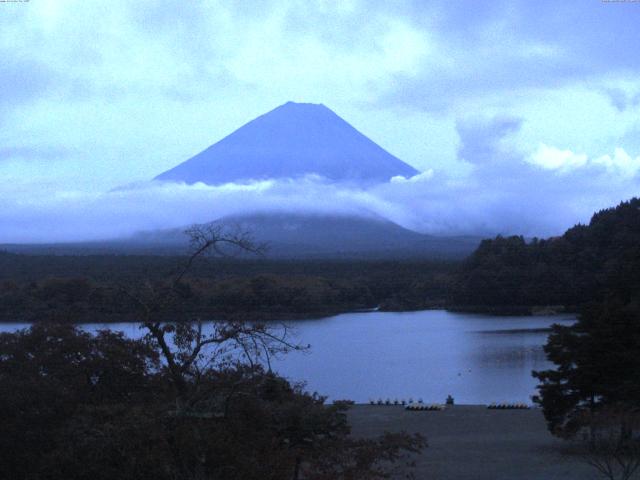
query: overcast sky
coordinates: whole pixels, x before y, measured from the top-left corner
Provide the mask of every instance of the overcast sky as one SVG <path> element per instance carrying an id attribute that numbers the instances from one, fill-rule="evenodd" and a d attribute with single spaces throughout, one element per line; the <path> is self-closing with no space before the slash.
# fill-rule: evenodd
<path id="1" fill-rule="evenodd" d="M 587 221 L 592 211 L 640 193 L 640 2 L 588 0 L 400 1 L 260 1 L 235 2 L 32 0 L 25 3 L 0 3 L 0 242 L 53 238 L 90 237 L 116 232 L 178 224 L 186 206 L 198 210 L 193 221 L 237 210 L 238 190 L 246 204 L 247 187 L 233 185 L 222 188 L 144 185 L 135 193 L 104 193 L 120 185 L 146 181 L 197 153 L 251 119 L 287 101 L 324 103 L 377 143 L 426 174 L 409 181 L 398 181 L 366 191 L 332 189 L 342 208 L 371 210 L 413 228 L 436 233 L 494 233 L 555 234 L 578 221 Z M 263 183 L 250 187 L 255 205 L 263 202 L 283 208 L 290 199 L 315 205 L 309 195 L 325 196 L 326 185 Z"/>

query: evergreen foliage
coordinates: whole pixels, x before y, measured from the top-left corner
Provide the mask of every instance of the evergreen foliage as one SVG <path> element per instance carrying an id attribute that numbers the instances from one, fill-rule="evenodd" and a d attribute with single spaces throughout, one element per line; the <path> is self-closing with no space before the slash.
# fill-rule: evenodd
<path id="1" fill-rule="evenodd" d="M 640 286 L 640 199 L 634 198 L 614 207 L 595 213 L 588 225 L 578 225 L 566 231 L 564 235 L 544 240 L 534 239 L 527 241 L 522 236 L 504 237 L 499 236 L 492 240 L 485 240 L 464 264 L 452 289 L 449 303 L 457 308 L 469 309 L 493 307 L 496 312 L 503 308 L 507 313 L 517 307 L 560 305 L 576 310 L 582 305 L 595 300 L 601 300 L 613 293 L 623 302 L 628 302 Z"/>

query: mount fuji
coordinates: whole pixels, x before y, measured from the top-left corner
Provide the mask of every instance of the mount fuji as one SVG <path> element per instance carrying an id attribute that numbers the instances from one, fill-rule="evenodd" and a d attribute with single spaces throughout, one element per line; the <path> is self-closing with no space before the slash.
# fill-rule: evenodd
<path id="1" fill-rule="evenodd" d="M 200 182 L 211 185 L 270 179 L 293 179 L 314 175 L 321 177 L 323 182 L 361 188 L 388 182 L 394 176 L 410 177 L 419 174 L 417 170 L 389 153 L 362 134 L 324 105 L 289 102 L 251 121 L 200 153 L 155 178 L 160 181 L 192 184 Z M 298 205 L 283 205 L 275 212 L 254 204 L 251 208 L 227 217 L 209 219 L 220 223 L 239 225 L 259 241 L 269 244 L 269 256 L 279 258 L 407 258 L 412 257 L 461 258 L 472 252 L 480 242 L 478 237 L 439 237 L 415 232 L 382 217 L 371 214 L 350 215 L 340 214 L 338 204 L 335 212 L 327 211 L 323 214 L 301 211 Z M 45 247 L 59 252 L 174 253 L 185 252 L 188 240 L 181 228 L 160 229 L 141 232 L 120 239 Z"/>
<path id="2" fill-rule="evenodd" d="M 288 102 L 263 115 L 256 118 L 198 154 L 173 168 L 157 176 L 156 180 L 183 182 L 189 184 L 200 182 L 211 185 L 269 179 L 302 177 L 306 175 L 317 175 L 333 182 L 346 182 L 362 185 L 388 182 L 392 176 L 412 177 L 420 172 L 389 153 L 357 130 L 327 107 L 321 104 Z"/>
<path id="3" fill-rule="evenodd" d="M 345 184 L 361 188 L 388 182 L 393 176 L 413 177 L 420 172 L 388 152 L 361 133 L 331 110 L 322 104 L 288 102 L 256 118 L 188 160 L 157 176 L 155 180 L 192 184 L 200 182 L 211 185 L 274 179 L 292 179 L 315 175 L 330 183 Z M 473 237 L 437 237 L 414 232 L 385 219 L 368 216 L 346 216 L 328 213 L 320 215 L 301 212 L 292 204 L 290 212 L 249 211 L 229 217 L 213 219 L 221 223 L 239 224 L 270 246 L 270 255 L 278 257 L 455 257 L 460 258 L 472 252 L 480 240 Z M 176 247 L 184 244 L 185 238 L 179 230 L 142 233 L 130 239 L 137 245 Z"/>

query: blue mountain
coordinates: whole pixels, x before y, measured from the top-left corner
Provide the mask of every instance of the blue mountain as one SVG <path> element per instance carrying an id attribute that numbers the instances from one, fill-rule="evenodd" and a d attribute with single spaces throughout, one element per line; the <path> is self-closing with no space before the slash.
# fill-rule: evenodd
<path id="1" fill-rule="evenodd" d="M 317 174 L 331 181 L 361 184 L 382 183 L 397 175 L 408 177 L 420 173 L 376 144 L 324 105 L 318 104 L 288 102 L 263 115 L 256 118 L 198 154 L 173 168 L 157 176 L 157 180 L 184 182 L 189 184 L 200 182 L 213 185 L 231 182 L 280 178 L 295 178 L 311 174 Z"/>

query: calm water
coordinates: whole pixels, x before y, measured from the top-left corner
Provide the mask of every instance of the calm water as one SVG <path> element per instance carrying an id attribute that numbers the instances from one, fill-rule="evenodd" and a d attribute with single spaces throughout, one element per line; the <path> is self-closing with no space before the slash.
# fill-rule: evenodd
<path id="1" fill-rule="evenodd" d="M 542 348 L 548 334 L 534 330 L 549 327 L 552 323 L 571 324 L 576 318 L 572 316 L 493 317 L 433 310 L 407 313 L 381 312 L 351 313 L 317 320 L 289 321 L 298 342 L 312 345 L 309 353 L 293 352 L 273 362 L 274 369 L 294 381 L 306 380 L 309 391 L 316 391 L 333 399 L 351 399 L 360 402 L 381 398 L 422 398 L 426 402 L 442 402 L 449 393 L 460 403 L 488 403 L 500 401 L 528 401 L 535 392 L 536 381 L 530 376 L 531 370 L 548 368 Z M 83 325 L 88 330 L 108 327 L 136 337 L 141 333 L 135 324 Z M 0 330 L 9 331 L 24 327 L 24 324 L 3 324 Z"/>

